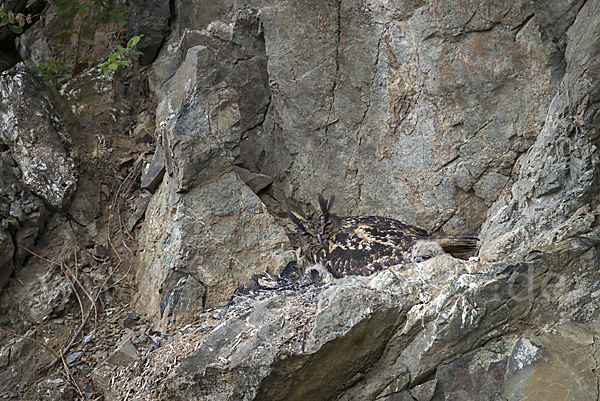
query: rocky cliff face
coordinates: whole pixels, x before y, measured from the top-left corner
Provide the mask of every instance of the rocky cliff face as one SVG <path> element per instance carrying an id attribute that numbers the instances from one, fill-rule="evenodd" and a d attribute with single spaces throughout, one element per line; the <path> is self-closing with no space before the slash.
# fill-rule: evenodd
<path id="1" fill-rule="evenodd" d="M 114 356 L 94 367 L 93 382 L 107 399 L 290 400 L 307 398 L 329 400 L 478 400 L 597 399 L 597 371 L 599 232 L 600 34 L 600 1 L 416 1 L 393 2 L 333 1 L 161 2 L 141 0 L 129 13 L 131 34 L 147 34 L 142 65 L 150 65 L 147 84 L 157 103 L 155 125 L 140 114 L 131 136 L 142 137 L 142 129 L 154 134 L 154 158 L 118 158 L 118 167 L 127 170 L 112 193 L 114 211 L 131 176 L 145 162 L 141 191 L 131 201 L 129 226 L 140 252 L 116 251 L 113 260 L 128 260 L 135 273 L 131 303 L 154 326 L 145 335 L 160 335 L 171 344 L 139 355 L 143 334 L 124 336 Z M 41 94 L 32 72 L 18 66 L 2 75 L 0 171 L 20 188 L 14 194 L 3 184 L 0 268 L 8 278 L 21 243 L 32 246 L 46 219 L 52 222 L 58 208 L 76 221 L 71 232 L 97 258 L 102 243 L 95 225 L 104 215 L 87 188 L 103 188 L 90 175 L 78 181 L 69 139 L 98 125 L 88 114 L 110 113 L 103 104 L 132 105 L 131 86 L 112 86 L 91 74 L 62 95 L 68 106 L 54 109 L 50 96 L 28 96 L 36 107 L 18 100 L 31 90 Z M 437 233 L 478 235 L 480 242 L 477 262 L 442 256 L 423 263 L 393 267 L 374 276 L 315 283 L 310 281 L 231 296 L 255 274 L 277 275 L 297 255 L 285 234 L 285 211 L 293 210 L 309 217 L 315 213 L 317 192 L 336 196 L 336 214 L 374 214 L 393 217 Z M 68 302 L 71 288 L 51 275 L 38 277 L 32 286 L 61 288 L 48 311 L 34 316 L 27 307 L 9 316 L 29 316 L 28 324 L 38 324 Z M 98 100 L 81 97 L 87 82 L 96 82 Z M 34 131 L 28 127 L 23 109 L 38 108 Z M 55 169 L 38 167 L 45 159 L 59 164 Z M 114 114 L 115 131 L 127 113 Z M 148 14 L 148 25 L 136 20 Z"/>

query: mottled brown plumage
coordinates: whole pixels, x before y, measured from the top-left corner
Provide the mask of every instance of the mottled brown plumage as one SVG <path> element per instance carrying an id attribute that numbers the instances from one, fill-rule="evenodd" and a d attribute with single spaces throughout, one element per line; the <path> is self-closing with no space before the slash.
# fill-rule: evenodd
<path id="1" fill-rule="evenodd" d="M 334 197 L 327 201 L 321 194 L 318 195 L 320 215 L 309 221 L 292 212 L 288 212 L 288 216 L 292 222 L 296 224 L 298 243 L 306 257 L 314 264 L 320 263 L 328 269 L 334 277 L 338 278 L 350 275 L 370 275 L 387 267 L 399 264 L 417 262 L 448 252 L 453 253 L 464 253 L 475 249 L 478 239 L 474 237 L 449 235 L 441 236 L 428 236 L 426 230 L 390 218 L 375 216 L 339 217 L 331 213 Z"/>

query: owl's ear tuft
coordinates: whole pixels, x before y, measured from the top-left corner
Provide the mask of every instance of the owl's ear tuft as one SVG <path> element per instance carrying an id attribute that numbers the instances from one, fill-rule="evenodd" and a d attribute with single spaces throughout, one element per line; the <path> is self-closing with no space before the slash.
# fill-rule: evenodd
<path id="1" fill-rule="evenodd" d="M 299 215 L 293 212 L 287 212 L 287 217 L 295 224 L 300 228 L 303 230 L 306 230 L 304 225 L 305 219 L 304 219 Z"/>
<path id="2" fill-rule="evenodd" d="M 335 195 L 332 195 L 332 196 L 328 201 L 324 199 L 324 198 L 322 194 L 318 194 L 318 199 L 320 211 L 322 215 L 326 215 L 330 213 L 333 203 L 335 199 Z"/>

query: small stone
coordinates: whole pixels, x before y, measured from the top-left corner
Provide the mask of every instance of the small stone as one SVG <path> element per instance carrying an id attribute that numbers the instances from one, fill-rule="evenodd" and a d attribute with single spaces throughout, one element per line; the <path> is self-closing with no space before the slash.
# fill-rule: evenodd
<path id="1" fill-rule="evenodd" d="M 161 183 L 165 172 L 164 156 L 164 152 L 162 146 L 158 145 L 156 149 L 155 153 L 151 162 L 144 171 L 142 175 L 141 182 L 141 188 L 146 189 L 152 193 L 156 190 L 157 186 Z"/>
<path id="2" fill-rule="evenodd" d="M 137 350 L 135 346 L 129 338 L 118 345 L 116 350 L 111 354 L 110 354 L 106 360 L 108 364 L 122 366 L 127 366 L 131 363 L 138 358 Z"/>
<path id="3" fill-rule="evenodd" d="M 135 163 L 136 158 L 132 156 L 128 156 L 119 160 L 118 164 L 120 169 L 121 168 L 133 165 L 134 161 Z"/>
<path id="4" fill-rule="evenodd" d="M 8 152 L 4 152 L 1 156 L 2 161 L 12 167 L 17 167 L 17 165 L 12 156 Z"/>
<path id="5" fill-rule="evenodd" d="M 75 352 L 66 357 L 65 360 L 67 365 L 70 365 L 78 359 L 83 353 L 82 351 L 78 351 L 76 352 Z"/>
<path id="6" fill-rule="evenodd" d="M 152 137 L 146 130 L 142 128 L 141 130 L 137 131 L 134 135 L 134 139 L 136 143 L 150 143 L 154 142 Z"/>
<path id="7" fill-rule="evenodd" d="M 238 174 L 241 180 L 255 193 L 257 193 L 272 183 L 272 178 L 266 175 L 262 174 L 254 173 L 246 169 L 235 166 L 234 165 L 234 169 Z"/>
<path id="8" fill-rule="evenodd" d="M 103 261 L 105 260 L 109 257 L 109 253 L 108 249 L 104 246 L 100 244 L 96 244 L 93 249 L 92 252 L 92 257 L 97 260 L 99 261 Z"/>
<path id="9" fill-rule="evenodd" d="M 21 205 L 15 202 L 11 203 L 10 211 L 10 215 L 20 220 L 24 220 L 26 218 L 25 214 Z"/>
<path id="10" fill-rule="evenodd" d="M 126 328 L 130 328 L 134 327 L 139 319 L 139 315 L 138 317 L 135 313 L 129 312 L 127 313 L 126 313 L 124 317 L 120 318 L 118 322 L 120 327 Z"/>

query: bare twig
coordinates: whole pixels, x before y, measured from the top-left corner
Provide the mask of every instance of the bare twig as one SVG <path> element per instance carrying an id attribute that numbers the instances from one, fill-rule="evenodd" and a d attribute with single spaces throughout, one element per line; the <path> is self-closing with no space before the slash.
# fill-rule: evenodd
<path id="1" fill-rule="evenodd" d="M 73 277 L 76 282 L 89 299 L 91 303 L 90 309 L 91 308 L 93 308 L 95 312 L 94 323 L 94 329 L 97 325 L 97 315 L 96 300 L 91 296 L 87 290 L 69 268 L 68 265 L 64 264 L 65 267 L 68 271 Z M 82 316 L 83 314 L 83 307 L 82 309 Z"/>
<path id="2" fill-rule="evenodd" d="M 33 255 L 39 258 L 40 259 L 55 265 L 57 266 L 61 266 L 61 264 L 47 259 L 39 255 L 25 247 L 21 245 L 18 245 L 22 248 Z"/>
<path id="3" fill-rule="evenodd" d="M 0 328 L 0 331 L 13 336 L 29 340 L 42 346 L 43 347 L 55 356 L 58 356 L 58 354 L 48 346 L 45 344 L 39 341 L 32 338 L 14 333 L 11 332 L 4 329 Z"/>
<path id="4" fill-rule="evenodd" d="M 129 267 L 124 276 L 106 289 L 113 287 L 127 277 L 132 270 L 134 275 L 135 273 L 133 266 L 133 262 L 129 255 L 133 256 L 133 253 L 126 243 L 123 232 L 124 227 L 121 216 L 121 207 L 124 200 L 125 196 L 129 191 L 134 183 L 134 179 L 139 173 L 139 168 L 143 159 L 141 155 L 135 163 L 133 168 L 120 185 L 116 192 L 109 210 L 108 229 L 108 240 L 114 253 L 116 254 L 119 259 L 118 267 L 123 261 L 115 247 L 110 236 L 110 224 L 113 210 L 115 210 L 118 217 L 121 242 L 124 248 L 126 257 L 129 263 Z"/>
<path id="5" fill-rule="evenodd" d="M 84 314 L 84 308 L 80 297 L 78 293 L 76 288 L 72 282 L 64 268 L 62 262 L 61 265 L 61 269 L 63 272 L 68 281 L 76 295 L 80 308 L 81 312 L 82 324 L 84 323 L 83 319 L 84 319 L 85 312 Z"/>
<path id="6" fill-rule="evenodd" d="M 63 354 L 61 352 L 60 357 L 63 363 L 67 376 L 76 388 L 79 394 L 82 398 L 82 400 L 84 396 L 76 381 L 75 380 L 68 367 L 65 359 Z"/>

